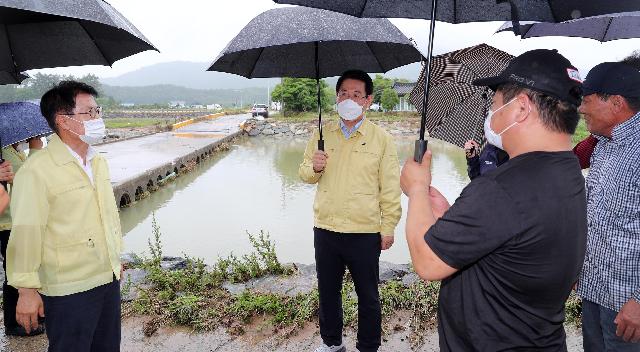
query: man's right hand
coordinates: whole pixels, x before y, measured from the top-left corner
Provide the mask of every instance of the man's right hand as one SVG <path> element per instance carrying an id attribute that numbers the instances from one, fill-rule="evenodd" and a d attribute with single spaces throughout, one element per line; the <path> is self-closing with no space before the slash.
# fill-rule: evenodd
<path id="1" fill-rule="evenodd" d="M 465 152 L 467 158 L 470 159 L 478 155 L 479 146 L 478 143 L 473 140 L 469 140 L 464 144 L 464 148 Z"/>
<path id="2" fill-rule="evenodd" d="M 11 163 L 8 161 L 4 161 L 0 166 L 0 181 L 5 182 L 12 183 L 14 176 Z"/>
<path id="3" fill-rule="evenodd" d="M 322 172 L 325 168 L 327 163 L 328 155 L 327 153 L 323 151 L 317 150 L 314 154 L 312 159 L 314 172 L 318 173 Z"/>
<path id="4" fill-rule="evenodd" d="M 39 325 L 38 317 L 44 317 L 44 308 L 42 298 L 36 289 L 24 288 L 19 288 L 19 297 L 16 308 L 16 321 L 25 329 L 28 335 L 32 331 L 37 329 Z"/>

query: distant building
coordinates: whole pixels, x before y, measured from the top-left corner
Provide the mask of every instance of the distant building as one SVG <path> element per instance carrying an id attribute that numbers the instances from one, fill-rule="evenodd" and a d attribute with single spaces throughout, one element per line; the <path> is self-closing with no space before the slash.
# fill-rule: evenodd
<path id="1" fill-rule="evenodd" d="M 186 106 L 186 102 L 184 101 L 172 101 L 167 105 L 172 108 L 185 108 Z"/>
<path id="2" fill-rule="evenodd" d="M 130 108 L 135 106 L 135 103 L 122 103 L 119 105 L 126 108 Z"/>
<path id="3" fill-rule="evenodd" d="M 203 105 L 199 104 L 196 104 L 189 106 L 194 109 L 203 109 L 206 107 Z"/>
<path id="4" fill-rule="evenodd" d="M 209 110 L 215 110 L 217 111 L 222 110 L 222 106 L 219 104 L 208 104 L 207 106 L 206 104 L 206 109 Z"/>
<path id="5" fill-rule="evenodd" d="M 398 104 L 394 107 L 393 111 L 417 111 L 415 107 L 411 103 L 409 99 L 409 95 L 415 86 L 416 84 L 415 82 L 409 83 L 395 82 L 392 88 L 396 91 L 400 100 Z"/>

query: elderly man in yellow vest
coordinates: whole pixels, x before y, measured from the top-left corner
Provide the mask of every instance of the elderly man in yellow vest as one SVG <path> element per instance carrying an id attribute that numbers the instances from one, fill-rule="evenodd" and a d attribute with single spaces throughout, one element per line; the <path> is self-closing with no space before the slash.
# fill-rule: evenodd
<path id="1" fill-rule="evenodd" d="M 49 351 L 119 351 L 120 339 L 120 299 L 119 282 L 121 270 L 120 257 L 122 246 L 122 238 L 118 213 L 106 161 L 92 149 L 91 144 L 101 141 L 105 134 L 104 123 L 101 118 L 101 109 L 96 103 L 97 91 L 92 87 L 80 82 L 66 81 L 60 83 L 43 95 L 40 105 L 42 113 L 55 133 L 46 148 L 27 160 L 16 175 L 11 202 L 13 225 L 7 251 L 7 272 L 10 285 L 18 288 L 17 321 L 28 331 L 38 326 L 38 317 L 46 316 Z"/>

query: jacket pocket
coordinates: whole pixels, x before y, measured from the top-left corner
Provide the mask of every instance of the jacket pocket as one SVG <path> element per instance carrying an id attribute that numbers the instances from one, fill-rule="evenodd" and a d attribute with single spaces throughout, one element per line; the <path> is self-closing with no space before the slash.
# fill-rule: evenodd
<path id="1" fill-rule="evenodd" d="M 371 226 L 380 226 L 381 216 L 378 195 L 373 192 L 354 192 L 351 197 L 352 199 L 349 209 L 349 219 L 354 225 Z"/>
<path id="2" fill-rule="evenodd" d="M 70 282 L 79 281 L 93 276 L 102 272 L 105 263 L 106 247 L 100 233 L 94 232 L 87 232 L 80 234 L 76 234 L 58 242 L 55 247 L 57 262 L 57 271 L 59 282 Z"/>

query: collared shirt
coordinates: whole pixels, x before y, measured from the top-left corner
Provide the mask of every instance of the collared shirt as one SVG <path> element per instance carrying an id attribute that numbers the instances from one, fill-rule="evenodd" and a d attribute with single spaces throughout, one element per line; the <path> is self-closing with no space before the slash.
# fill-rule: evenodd
<path id="1" fill-rule="evenodd" d="M 312 157 L 317 148 L 318 132 L 316 131 L 306 147 L 303 161 L 299 169 L 299 175 L 304 182 L 318 185 L 314 202 L 315 226 L 321 228 L 340 233 L 379 233 L 392 236 L 401 216 L 399 176 L 399 165 L 395 143 L 390 134 L 368 120 L 364 120 L 359 129 L 346 140 L 338 122 L 329 123 L 325 128 L 325 151 L 329 155 L 324 172 L 316 173 L 313 169 Z"/>
<path id="2" fill-rule="evenodd" d="M 612 130 L 612 138 L 596 137 L 599 139 L 591 159 L 591 168 L 586 180 L 588 200 L 587 212 L 588 218 L 588 234 L 587 251 L 577 291 L 582 298 L 618 312 L 629 299 L 634 298 L 640 303 L 640 165 L 638 161 L 638 140 L 640 140 L 640 112 Z"/>
<path id="3" fill-rule="evenodd" d="M 343 133 L 345 138 L 348 139 L 353 133 L 357 131 L 362 124 L 365 118 L 363 117 L 362 119 L 355 124 L 353 128 L 349 129 L 346 125 L 342 119 L 339 119 L 340 123 L 340 127 Z"/>
<path id="4" fill-rule="evenodd" d="M 20 169 L 26 159 L 26 154 L 23 152 L 19 152 L 15 150 L 11 145 L 6 147 L 2 149 L 3 158 L 11 164 L 14 175 Z M 0 231 L 10 230 L 12 222 L 11 219 L 10 206 L 5 209 L 0 216 Z M 8 186 L 8 193 L 10 197 L 12 186 L 10 183 Z"/>
<path id="5" fill-rule="evenodd" d="M 74 156 L 92 184 L 93 186 L 93 173 L 91 165 L 92 160 L 97 154 L 94 148 L 90 146 L 88 148 L 86 158 L 86 164 L 80 155 L 75 152 L 72 148 L 65 144 L 70 153 Z"/>
<path id="6" fill-rule="evenodd" d="M 12 201 L 13 226 L 7 250 L 7 273 L 9 284 L 15 287 L 38 289 L 40 293 L 49 296 L 63 296 L 85 291 L 111 282 L 114 276 L 120 278 L 120 256 L 122 248 L 122 237 L 117 206 L 110 181 L 108 166 L 105 159 L 97 154 L 91 161 L 94 186 L 90 182 L 86 174 L 58 136 L 54 135 L 47 147 L 27 159 L 15 178 Z"/>

